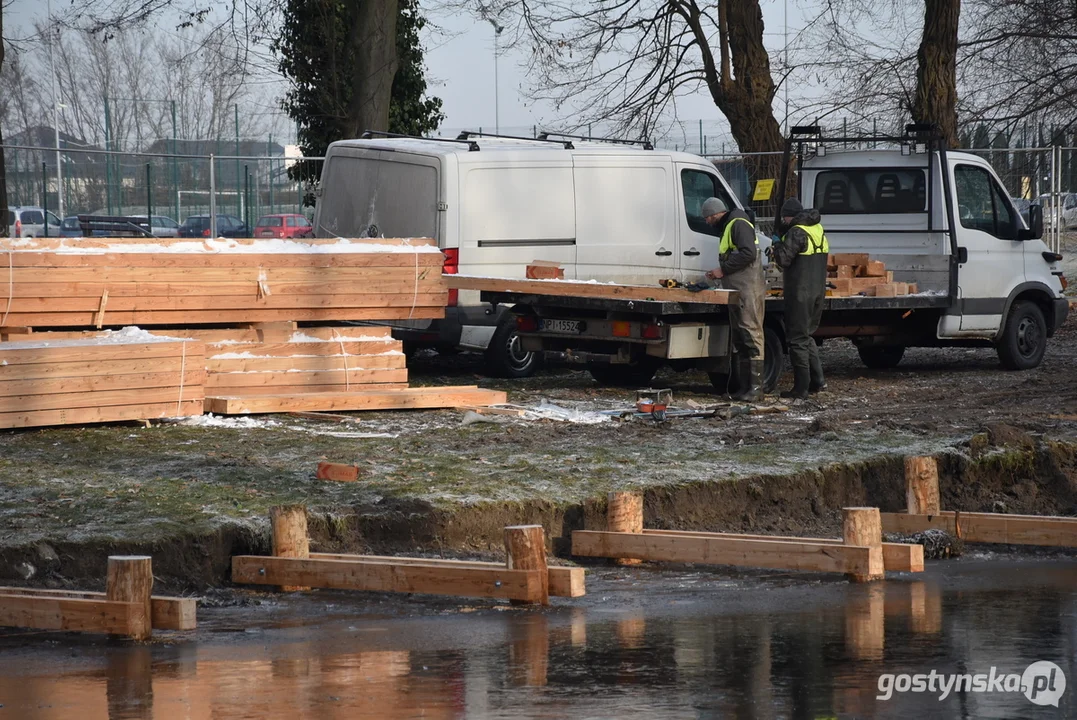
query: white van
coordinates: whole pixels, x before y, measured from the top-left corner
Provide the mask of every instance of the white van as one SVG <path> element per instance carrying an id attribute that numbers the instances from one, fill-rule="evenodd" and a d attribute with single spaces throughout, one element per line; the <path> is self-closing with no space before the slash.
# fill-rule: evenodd
<path id="1" fill-rule="evenodd" d="M 383 137 L 335 142 L 327 150 L 314 220 L 317 237 L 435 237 L 446 256 L 445 271 L 479 276 L 524 277 L 526 265 L 535 260 L 558 261 L 565 270 L 565 277 L 650 285 L 663 278 L 697 279 L 718 264 L 718 238 L 711 234 L 699 214 L 702 202 L 712 195 L 724 199 L 730 207 L 742 207 L 713 164 L 699 156 L 632 143 L 591 142 L 563 137 L 530 140 L 469 136 L 454 140 Z M 490 369 L 499 376 L 522 377 L 534 371 L 539 358 L 520 348 L 512 315 L 502 306 L 496 313 L 473 292 L 461 291 L 443 320 L 395 328 L 397 336 L 420 345 L 485 350 Z"/>

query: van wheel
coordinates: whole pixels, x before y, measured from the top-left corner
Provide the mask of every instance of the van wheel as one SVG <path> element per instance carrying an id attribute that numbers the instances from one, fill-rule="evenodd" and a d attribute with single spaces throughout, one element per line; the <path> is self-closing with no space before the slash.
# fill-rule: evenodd
<path id="1" fill-rule="evenodd" d="M 534 375 L 541 363 L 541 357 L 536 353 L 522 350 L 520 339 L 516 332 L 514 315 L 507 314 L 499 324 L 485 353 L 485 360 L 488 371 L 493 377 L 512 378 L 522 378 Z"/>
<path id="2" fill-rule="evenodd" d="M 866 367 L 881 370 L 894 368 L 901 362 L 905 350 L 905 346 L 860 346 L 858 350 L 859 356 Z"/>
<path id="3" fill-rule="evenodd" d="M 647 356 L 630 364 L 596 363 L 588 363 L 588 370 L 595 381 L 600 385 L 610 387 L 623 387 L 639 389 L 646 387 L 650 384 L 661 363 L 657 358 Z"/>
<path id="4" fill-rule="evenodd" d="M 1009 370 L 1025 370 L 1037 367 L 1041 362 L 1046 349 L 1047 340 L 1046 325 L 1042 310 L 1034 303 L 1029 301 L 1018 301 L 1012 307 L 997 348 L 997 352 L 1002 366 Z"/>

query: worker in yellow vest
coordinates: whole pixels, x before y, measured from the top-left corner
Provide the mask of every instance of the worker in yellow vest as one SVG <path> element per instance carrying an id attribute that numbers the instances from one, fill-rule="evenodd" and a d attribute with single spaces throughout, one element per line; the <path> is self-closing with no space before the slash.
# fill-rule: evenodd
<path id="1" fill-rule="evenodd" d="M 723 200 L 711 196 L 702 204 L 701 215 L 720 238 L 719 253 L 720 266 L 706 273 L 706 278 L 721 280 L 721 288 L 738 291 L 738 302 L 728 307 L 735 354 L 731 359 L 731 375 L 738 377 L 738 390 L 732 397 L 740 401 L 754 401 L 763 394 L 764 341 L 763 327 L 765 295 L 765 283 L 762 260 L 754 226 L 746 212 L 738 208 L 729 209 Z"/>
<path id="2" fill-rule="evenodd" d="M 806 399 L 810 393 L 823 391 L 827 389 L 817 345 L 811 336 L 818 328 L 822 314 L 827 282 L 827 260 L 829 245 L 822 226 L 820 213 L 814 209 L 805 209 L 796 198 L 788 198 L 781 208 L 782 223 L 778 229 L 782 234 L 781 240 L 772 245 L 771 255 L 784 274 L 783 286 L 785 329 L 794 376 L 793 390 L 781 392 L 781 398 Z"/>

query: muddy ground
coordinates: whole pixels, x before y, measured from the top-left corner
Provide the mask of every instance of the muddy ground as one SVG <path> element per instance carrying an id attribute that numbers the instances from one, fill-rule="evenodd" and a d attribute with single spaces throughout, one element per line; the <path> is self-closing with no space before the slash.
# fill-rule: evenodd
<path id="1" fill-rule="evenodd" d="M 353 425 L 274 416 L 157 424 L 149 428 L 127 424 L 0 433 L 0 580 L 57 586 L 100 583 L 107 553 L 152 552 L 159 581 L 167 586 L 200 588 L 225 582 L 230 554 L 268 551 L 268 507 L 296 501 L 308 505 L 314 549 L 496 555 L 503 525 L 542 521 L 552 536 L 553 551 L 566 555 L 570 530 L 600 524 L 605 494 L 612 489 L 646 489 L 647 526 L 839 535 L 841 506 L 868 503 L 895 511 L 904 507 L 901 455 L 914 453 L 940 456 L 945 508 L 1077 515 L 1077 321 L 1070 321 L 1051 342 L 1042 367 L 1028 372 L 1004 372 L 991 349 L 910 350 L 896 371 L 868 371 L 848 341 L 827 342 L 822 351 L 831 390 L 783 413 L 770 415 L 589 424 L 512 418 L 467 424 L 459 411 L 361 414 Z M 422 354 L 411 362 L 413 382 L 426 385 L 473 384 L 507 389 L 512 403 L 533 407 L 545 401 L 583 412 L 626 407 L 635 394 L 596 386 L 586 372 L 553 367 L 526 381 L 490 381 L 480 375 L 477 357 Z M 716 402 L 705 375 L 667 373 L 654 384 L 673 388 L 675 405 Z M 359 483 L 329 483 L 313 479 L 318 459 L 359 464 L 363 473 Z"/>

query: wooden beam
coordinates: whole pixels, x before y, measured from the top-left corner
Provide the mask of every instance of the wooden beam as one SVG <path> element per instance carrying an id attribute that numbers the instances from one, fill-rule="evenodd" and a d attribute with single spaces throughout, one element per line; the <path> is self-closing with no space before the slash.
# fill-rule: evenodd
<path id="1" fill-rule="evenodd" d="M 503 563 L 483 561 L 471 561 L 435 558 L 411 558 L 391 556 L 377 556 L 328 553 L 310 553 L 310 559 L 346 560 L 399 565 L 414 565 L 453 568 L 483 568 L 496 570 L 507 568 Z M 580 597 L 586 595 L 585 576 L 585 569 L 581 567 L 547 566 L 549 595 L 559 597 Z"/>
<path id="2" fill-rule="evenodd" d="M 842 509 L 843 521 L 843 540 L 845 544 L 853 546 L 865 546 L 870 548 L 869 568 L 865 571 L 850 571 L 846 574 L 855 582 L 864 582 L 878 580 L 884 578 L 884 564 L 882 552 L 882 533 L 879 509 L 870 507 L 851 507 Z"/>
<path id="3" fill-rule="evenodd" d="M 196 416 L 203 414 L 203 400 L 186 400 L 179 405 L 176 401 L 143 405 L 49 410 L 26 412 L 0 412 L 0 428 L 9 428 L 96 423 L 176 417 Z"/>
<path id="4" fill-rule="evenodd" d="M 905 473 L 907 504 L 907 512 L 911 514 L 921 514 L 926 515 L 937 514 L 940 510 L 940 496 L 938 470 L 937 463 L 934 457 L 928 456 L 911 456 L 905 458 Z"/>
<path id="5" fill-rule="evenodd" d="M 544 531 L 542 525 L 505 526 L 503 536 L 506 553 L 506 566 L 510 570 L 538 571 L 540 575 L 540 595 L 536 602 L 543 605 L 549 605 L 548 572 Z"/>
<path id="6" fill-rule="evenodd" d="M 188 598 L 157 596 L 151 596 L 151 623 L 153 629 L 183 631 L 197 629 L 197 598 Z M 61 599 L 108 600 L 105 592 L 97 592 L 11 587 L 0 587 L 0 603 L 4 596 L 17 595 Z"/>
<path id="7" fill-rule="evenodd" d="M 615 299 L 648 300 L 723 305 L 729 304 L 737 298 L 734 290 L 706 290 L 694 293 L 687 290 L 645 286 L 616 285 L 559 280 L 532 280 L 513 278 L 483 277 L 463 275 L 445 275 L 444 279 L 450 289 L 502 292 L 532 293 L 542 295 Z"/>
<path id="8" fill-rule="evenodd" d="M 406 390 L 372 392 L 318 393 L 284 396 L 230 397 L 216 396 L 207 398 L 207 411 L 223 414 L 249 414 L 303 411 L 345 411 L 454 408 L 462 404 L 504 404 L 507 400 L 507 392 L 488 390 L 470 387 L 413 388 Z"/>
<path id="9" fill-rule="evenodd" d="M 870 548 L 840 544 L 731 539 L 721 537 L 668 535 L 655 532 L 637 534 L 590 531 L 574 531 L 572 535 L 572 553 L 579 556 L 617 558 L 621 557 L 640 558 L 646 561 L 664 561 L 825 572 L 867 572 L 870 567 Z"/>
<path id="10" fill-rule="evenodd" d="M 305 559 L 309 556 L 309 544 L 306 509 L 303 505 L 271 506 L 270 511 L 272 554 L 277 557 Z M 280 590 L 289 592 L 310 590 L 309 586 L 282 584 Z"/>
<path id="11" fill-rule="evenodd" d="M 607 498 L 608 503 L 607 512 L 607 531 L 622 533 L 643 533 L 643 497 L 641 493 L 627 492 L 609 492 Z M 642 560 L 635 558 L 620 558 L 613 560 L 616 565 L 627 566 L 639 564 Z"/>
<path id="12" fill-rule="evenodd" d="M 884 569 L 889 572 L 924 572 L 924 555 L 923 546 L 918 544 L 894 543 L 883 542 L 882 546 Z M 644 529 L 643 534 L 656 534 L 686 536 L 708 536 L 749 540 L 762 540 L 799 543 L 819 543 L 837 545 L 844 544 L 840 538 L 820 538 L 780 536 L 757 534 L 712 533 L 697 531 L 675 531 Z"/>
<path id="13" fill-rule="evenodd" d="M 882 530 L 889 533 L 912 534 L 934 529 L 945 531 L 967 542 L 980 543 L 1015 544 L 1060 547 L 1077 547 L 1077 518 L 1053 516 L 1040 516 L 942 511 L 936 515 L 912 515 L 904 513 L 882 513 Z"/>
<path id="14" fill-rule="evenodd" d="M 0 600 L 0 626 L 69 631 L 98 632 L 140 638 L 148 624 L 144 605 L 139 602 L 119 602 L 101 599 L 51 598 L 37 595 L 1 595 Z"/>
<path id="15" fill-rule="evenodd" d="M 137 616 L 142 622 L 135 621 L 130 627 L 130 636 L 137 640 L 148 640 L 152 634 L 152 615 L 151 592 L 153 583 L 152 560 L 150 556 L 109 556 L 107 562 L 106 596 L 109 601 L 124 603 L 134 603 L 141 606 L 142 612 Z"/>
<path id="16" fill-rule="evenodd" d="M 424 593 L 456 596 L 513 599 L 536 603 L 542 600 L 545 573 L 538 570 L 510 570 L 503 568 L 456 568 L 377 562 L 246 556 L 233 556 L 232 561 L 232 581 L 241 584 L 278 585 L 300 585 L 324 588 L 382 592 Z"/>

